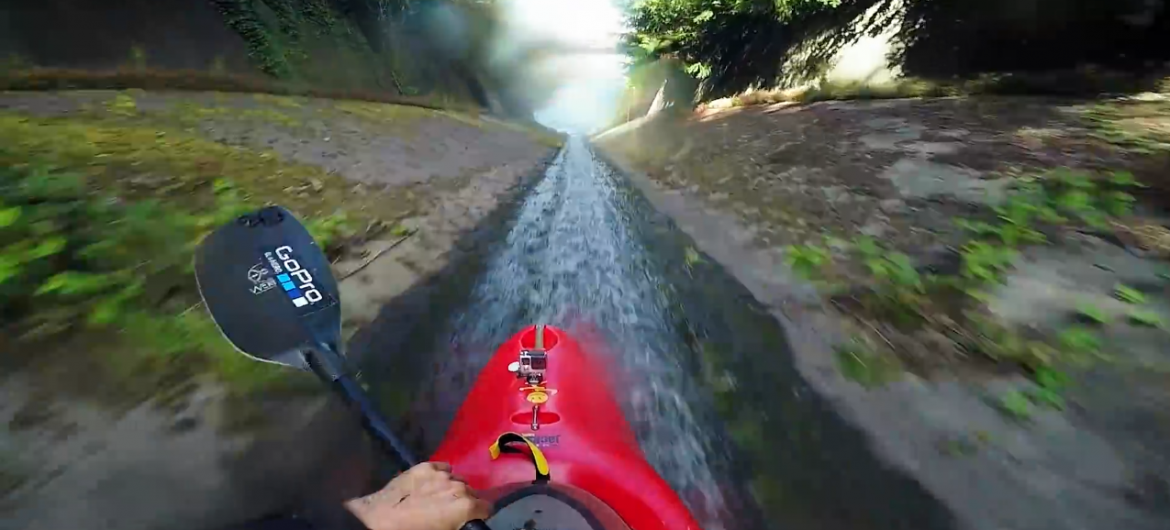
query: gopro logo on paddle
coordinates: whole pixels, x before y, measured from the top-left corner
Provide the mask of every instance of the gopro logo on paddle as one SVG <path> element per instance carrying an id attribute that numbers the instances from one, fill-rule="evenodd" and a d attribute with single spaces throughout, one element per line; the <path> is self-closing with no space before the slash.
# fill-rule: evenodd
<path id="1" fill-rule="evenodd" d="M 275 250 L 276 257 L 280 259 L 280 267 L 275 263 L 271 263 L 277 274 L 276 278 L 295 306 L 299 308 L 322 301 L 323 297 L 314 284 L 312 275 L 298 263 L 292 256 L 292 248 L 288 246 L 282 246 Z"/>

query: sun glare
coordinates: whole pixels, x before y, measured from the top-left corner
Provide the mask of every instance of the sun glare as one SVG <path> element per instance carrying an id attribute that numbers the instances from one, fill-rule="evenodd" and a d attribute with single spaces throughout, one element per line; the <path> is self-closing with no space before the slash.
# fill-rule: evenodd
<path id="1" fill-rule="evenodd" d="M 572 133 L 588 133 L 604 125 L 611 119 L 625 81 L 625 57 L 616 52 L 616 46 L 624 27 L 622 12 L 609 0 L 507 0 L 509 36 L 516 41 L 544 41 L 563 49 L 564 53 L 550 56 L 534 67 L 544 75 L 554 76 L 559 82 L 559 86 L 545 106 L 536 113 L 536 119 L 547 126 Z"/>

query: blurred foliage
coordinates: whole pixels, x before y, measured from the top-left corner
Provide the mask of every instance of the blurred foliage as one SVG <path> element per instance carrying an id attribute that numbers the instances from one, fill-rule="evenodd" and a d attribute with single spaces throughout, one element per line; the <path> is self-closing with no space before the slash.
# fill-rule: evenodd
<path id="1" fill-rule="evenodd" d="M 126 201 L 114 195 L 89 191 L 82 175 L 58 169 L 44 162 L 0 165 L 0 285 L 0 312 L 8 330 L 17 332 L 21 340 L 48 343 L 68 335 L 116 331 L 121 339 L 96 350 L 115 349 L 100 366 L 110 386 L 143 399 L 169 388 L 174 373 L 196 373 L 208 367 L 234 390 L 247 392 L 278 377 L 250 367 L 247 361 L 233 351 L 203 311 L 193 311 L 197 298 L 191 288 L 192 250 L 206 232 L 247 208 L 232 184 L 224 179 L 216 183 L 214 207 L 198 212 L 185 211 L 155 200 Z M 0 147 L 0 158 L 11 160 L 13 152 Z"/>
<path id="2" fill-rule="evenodd" d="M 875 36 L 889 30 L 895 35 L 888 63 L 901 67 L 903 74 L 948 82 L 978 78 L 986 74 L 1068 71 L 1092 65 L 1082 80 L 1040 79 L 1026 75 L 1005 76 L 995 83 L 997 92 L 1028 93 L 1091 93 L 1151 89 L 1154 80 L 1143 75 L 1170 58 L 1170 14 L 1162 2 L 1089 0 L 994 0 L 990 2 L 951 0 L 636 0 L 631 3 L 630 31 L 625 43 L 638 63 L 667 58 L 683 61 L 685 71 L 703 82 L 702 99 L 712 99 L 760 88 L 769 88 L 823 75 L 840 49 L 864 36 Z M 1092 80 L 1109 74 L 1104 69 L 1138 74 L 1103 84 Z M 818 91 L 817 99 L 832 98 L 823 91 Z M 869 88 L 850 92 L 863 95 Z"/>
<path id="3" fill-rule="evenodd" d="M 493 54 L 493 43 L 503 31 L 502 16 L 495 1 L 467 0 L 211 0 L 229 26 L 244 39 L 251 62 L 264 73 L 287 82 L 316 87 L 386 91 L 405 96 L 428 95 L 488 107 L 494 99 L 514 115 L 527 117 L 535 104 L 528 99 L 551 95 L 552 85 L 542 91 L 521 75 L 530 54 L 539 50 L 539 45 L 520 45 L 510 57 Z"/>
<path id="4" fill-rule="evenodd" d="M 857 339 L 835 347 L 836 360 L 840 372 L 847 378 L 869 388 L 878 387 L 897 379 L 902 375 L 903 370 L 896 356 L 876 352 Z"/>
<path id="5" fill-rule="evenodd" d="M 1002 394 L 997 400 L 997 407 L 1002 413 L 1015 420 L 1027 420 L 1031 418 L 1032 410 L 1032 402 L 1025 393 L 1017 390 L 1013 390 Z"/>
<path id="6" fill-rule="evenodd" d="M 228 26 L 242 37 L 247 47 L 249 58 L 258 69 L 276 78 L 302 82 L 316 86 L 333 86 L 349 88 L 394 88 L 396 74 L 387 68 L 390 63 L 377 56 L 377 47 L 367 40 L 370 36 L 360 30 L 361 21 L 343 15 L 337 6 L 327 0 L 213 0 L 213 5 L 219 10 Z"/>
<path id="7" fill-rule="evenodd" d="M 1139 305 L 1146 303 L 1146 297 L 1142 292 L 1132 287 L 1122 284 L 1117 284 L 1115 287 L 1115 296 L 1122 301 L 1130 304 Z"/>
<path id="8" fill-rule="evenodd" d="M 285 60 L 283 53 L 276 48 L 276 44 L 270 31 L 260 20 L 255 11 L 253 2 L 241 0 L 213 0 L 213 3 L 223 16 L 228 26 L 241 36 L 247 45 L 248 55 L 252 62 L 262 71 L 275 77 L 283 78 L 291 74 L 291 68 Z"/>
<path id="9" fill-rule="evenodd" d="M 1142 309 L 1132 309 L 1127 314 L 1127 319 L 1132 323 L 1139 326 L 1158 328 L 1165 328 L 1165 324 L 1160 314 L 1155 311 Z"/>
<path id="10" fill-rule="evenodd" d="M 189 276 L 191 250 L 207 230 L 229 220 L 244 208 L 228 182 L 221 182 L 215 206 L 204 213 L 194 214 L 165 209 L 156 201 L 146 200 L 127 203 L 113 196 L 88 193 L 79 175 L 59 172 L 43 164 L 4 167 L 0 197 L 7 211 L 17 213 L 4 218 L 0 261 L 3 295 L 0 310 L 10 322 L 30 315 L 34 320 L 31 333 L 53 332 L 82 322 L 95 326 L 115 324 L 146 295 L 148 280 Z"/>
<path id="11" fill-rule="evenodd" d="M 318 88 L 255 77 L 236 75 L 218 75 L 201 71 L 133 70 L 95 71 L 49 68 L 32 68 L 0 76 L 0 90 L 50 90 L 117 89 L 176 90 L 238 92 L 261 94 L 290 95 L 380 103 L 391 103 L 429 109 L 450 109 L 473 114 L 482 110 L 478 105 L 450 98 L 432 95 L 407 97 L 376 90 Z"/>
<path id="12" fill-rule="evenodd" d="M 832 262 L 832 256 L 828 248 L 810 243 L 811 244 L 795 245 L 785 249 L 785 260 L 788 266 L 797 273 L 807 278 L 817 279 L 828 275 L 826 269 Z"/>
<path id="13" fill-rule="evenodd" d="M 1143 155 L 1170 155 L 1170 127 L 1164 125 L 1170 121 L 1170 101 L 1162 100 L 1142 101 L 1131 100 L 1127 101 L 1111 101 L 1099 103 L 1088 109 L 1084 116 L 1095 131 L 1094 136 L 1134 154 Z M 1170 94 L 1170 76 L 1159 90 Z"/>
<path id="14" fill-rule="evenodd" d="M 687 71 L 700 79 L 712 75 L 712 64 L 704 62 L 705 58 L 722 50 L 720 39 L 730 39 L 758 29 L 755 25 L 758 19 L 774 20 L 781 23 L 794 21 L 813 13 L 818 13 L 840 6 L 841 0 L 642 0 L 633 4 L 630 21 L 636 32 L 629 38 L 637 59 L 667 55 L 675 55 L 687 61 Z"/>
<path id="15" fill-rule="evenodd" d="M 820 79 L 806 87 L 772 90 L 757 90 L 753 88 L 724 100 L 712 103 L 711 107 L 735 107 L 786 102 L 807 103 L 829 100 L 858 100 L 996 95 L 1039 95 L 1078 96 L 1140 92 L 1151 88 L 1170 93 L 1170 89 L 1151 86 L 1157 82 L 1157 76 L 1147 77 L 1116 71 L 1100 71 L 1089 69 L 1047 71 L 1039 73 L 984 73 L 965 79 L 932 79 L 917 77 L 904 77 L 890 81 L 877 82 L 847 81 Z M 1110 107 L 1103 104 L 1089 116 L 1103 129 L 1098 135 L 1109 141 L 1120 144 L 1132 144 L 1135 149 L 1149 153 L 1160 146 L 1165 150 L 1165 142 L 1150 141 L 1141 134 L 1119 129 L 1109 115 Z"/>
<path id="16" fill-rule="evenodd" d="M 91 368 L 85 382 L 54 383 L 58 386 L 90 386 L 103 396 L 122 402 L 174 395 L 190 388 L 192 378 L 208 373 L 237 393 L 297 387 L 306 381 L 245 359 L 226 342 L 201 306 L 191 271 L 193 249 L 208 232 L 242 212 L 276 199 L 301 213 L 314 237 L 328 249 L 375 222 L 364 208 L 386 197 L 360 196 L 319 168 L 282 163 L 271 154 L 250 151 L 158 129 L 128 125 L 142 118 L 130 92 L 109 101 L 105 119 L 37 119 L 0 114 L 0 317 L 4 334 L 25 344 L 18 351 L 38 351 L 37 355 L 13 352 L 4 361 L 45 359 L 64 353 L 87 360 L 59 364 Z M 285 191 L 314 182 L 323 189 L 310 196 Z"/>
<path id="17" fill-rule="evenodd" d="M 100 0 L 80 0 L 35 7 L 35 0 L 18 0 L 31 6 L 10 12 L 9 25 L 19 29 L 0 48 L 0 86 L 6 89 L 47 90 L 70 88 L 182 88 L 208 90 L 251 90 L 347 97 L 371 100 L 416 99 L 436 105 L 484 108 L 515 118 L 531 119 L 533 110 L 549 97 L 561 81 L 557 75 L 538 75 L 532 64 L 559 51 L 546 40 L 529 41 L 509 33 L 514 30 L 505 22 L 504 3 L 491 0 L 214 0 L 185 8 L 181 0 L 114 5 Z M 92 23 L 80 22 L 75 13 L 95 13 Z"/>
<path id="18" fill-rule="evenodd" d="M 704 82 L 704 92 L 718 96 L 741 91 L 762 81 L 768 83 L 779 76 L 778 68 L 783 53 L 777 53 L 794 43 L 795 28 L 805 19 L 838 7 L 840 0 L 643 0 L 632 3 L 629 21 L 634 31 L 626 38 L 626 47 L 636 63 L 648 63 L 660 58 L 679 59 L 686 73 Z"/>
<path id="19" fill-rule="evenodd" d="M 1081 318 L 1088 323 L 1098 325 L 1108 324 L 1110 320 L 1109 315 L 1101 308 L 1095 305 L 1088 303 L 1081 303 L 1077 305 L 1076 311 Z"/>
<path id="20" fill-rule="evenodd" d="M 892 335 L 931 330 L 963 349 L 995 361 L 1014 364 L 1033 374 L 1066 364 L 1081 365 L 1105 358 L 1100 340 L 1092 329 L 1080 326 L 1063 329 L 1054 337 L 1026 336 L 982 314 L 979 303 L 986 301 L 986 289 L 1002 282 L 1024 246 L 1048 243 L 1044 232 L 1062 225 L 1106 230 L 1118 216 L 1129 215 L 1134 199 L 1125 191 L 1143 187 L 1132 174 L 1122 171 L 1097 173 L 1062 168 L 1020 179 L 997 206 L 990 208 L 991 220 L 957 219 L 955 223 L 971 235 L 959 246 L 957 270 L 940 274 L 915 264 L 909 256 L 884 246 L 870 236 L 860 236 L 851 243 L 827 236 L 824 244 L 810 243 L 785 247 L 785 261 L 797 273 L 833 291 L 832 302 L 884 340 L 886 348 L 866 350 L 864 356 L 853 348 L 837 352 L 839 364 L 848 377 L 865 381 L 868 367 L 882 355 L 903 355 L 881 329 Z M 1115 287 L 1115 297 L 1136 306 L 1127 317 L 1133 324 L 1161 328 L 1160 315 L 1142 307 L 1146 300 L 1140 291 L 1120 284 Z M 1094 325 L 1108 325 L 1111 319 L 1101 308 L 1084 304 L 1077 309 L 1077 317 Z"/>

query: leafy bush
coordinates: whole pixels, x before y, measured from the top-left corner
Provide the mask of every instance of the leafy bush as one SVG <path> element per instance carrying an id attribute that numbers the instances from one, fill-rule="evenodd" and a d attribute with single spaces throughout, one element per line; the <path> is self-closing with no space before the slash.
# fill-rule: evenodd
<path id="1" fill-rule="evenodd" d="M 1164 328 L 1165 326 L 1161 315 L 1151 310 L 1135 309 L 1126 314 L 1129 321 L 1136 325 L 1141 326 L 1159 328 Z"/>
<path id="2" fill-rule="evenodd" d="M 1069 377 L 1063 372 L 1049 368 L 1043 367 L 1034 371 L 1033 378 L 1038 387 L 1028 393 L 1033 402 L 1059 410 L 1064 408 L 1064 401 L 1061 394 L 1069 383 Z"/>
<path id="3" fill-rule="evenodd" d="M 991 283 L 998 282 L 1002 273 L 1008 269 L 1018 253 L 1014 249 L 977 240 L 973 240 L 964 245 L 962 252 L 963 259 L 961 273 L 965 279 L 981 283 Z"/>
<path id="4" fill-rule="evenodd" d="M 1107 216 L 1124 216 L 1130 214 L 1135 198 L 1124 189 L 1140 186 L 1129 172 L 1117 172 L 1106 178 L 1064 168 L 1052 172 L 1048 176 L 1052 204 L 1062 212 L 1074 215 L 1092 227 L 1101 228 L 1106 227 Z"/>
<path id="5" fill-rule="evenodd" d="M 884 283 L 888 281 L 900 289 L 907 289 L 919 292 L 923 292 L 923 281 L 917 270 L 913 266 L 909 257 L 903 253 L 883 250 L 872 237 L 864 236 L 856 239 L 856 247 L 863 257 L 863 261 L 873 278 Z"/>
<path id="6" fill-rule="evenodd" d="M 994 222 L 957 219 L 956 224 L 975 235 L 961 246 L 961 263 L 958 276 L 922 275 L 907 255 L 882 247 L 872 237 L 858 237 L 851 247 L 867 275 L 863 290 L 850 292 L 845 304 L 837 304 L 860 317 L 911 329 L 927 325 L 953 339 L 962 347 L 1000 362 L 1011 362 L 1036 372 L 1059 362 L 1086 363 L 1104 357 L 1099 338 L 1089 328 L 1073 327 L 1053 338 L 1025 337 L 970 310 L 969 301 L 985 299 L 984 287 L 1000 282 L 1019 254 L 1019 247 L 1048 241 L 1041 229 L 1077 222 L 1095 226 L 1105 226 L 1112 216 L 1129 213 L 1134 198 L 1123 190 L 1141 186 L 1130 173 L 1094 174 L 1065 168 L 1021 181 L 996 208 Z M 788 262 L 798 273 L 815 280 L 825 280 L 833 265 L 827 248 L 812 244 L 788 247 Z M 1135 325 L 1161 327 L 1159 314 L 1137 307 L 1126 316 Z M 1110 318 L 1102 309 L 1084 304 L 1077 309 L 1081 320 L 1094 325 L 1107 324 Z M 1144 304 L 1145 296 L 1138 290 L 1119 284 L 1114 291 L 1117 298 L 1135 305 Z M 837 248 L 851 248 L 847 243 L 830 239 L 828 245 Z M 957 291 L 969 296 L 954 300 L 944 297 Z M 1050 404 L 1056 400 L 1047 395 L 1037 399 Z M 857 363 L 855 358 L 844 360 L 842 367 Z"/>
<path id="7" fill-rule="evenodd" d="M 814 279 L 823 277 L 825 273 L 825 268 L 831 264 L 832 258 L 828 249 L 814 244 L 786 246 L 785 259 L 787 264 L 797 273 L 807 278 Z"/>
<path id="8" fill-rule="evenodd" d="M 1056 348 L 1043 341 L 1024 337 L 987 316 L 972 315 L 969 322 L 974 340 L 968 347 L 996 361 L 1015 363 L 1033 371 L 1044 369 L 1052 364 L 1061 354 Z"/>
<path id="9" fill-rule="evenodd" d="M 1030 419 L 1032 412 L 1032 403 L 1024 393 L 1018 390 L 1014 390 L 1005 393 L 998 398 L 997 405 L 1001 412 L 1013 419 L 1022 421 Z"/>
<path id="10" fill-rule="evenodd" d="M 1127 303 L 1138 305 L 1146 303 L 1146 296 L 1140 291 L 1124 284 L 1117 284 L 1115 287 L 1115 294 L 1117 298 Z"/>
<path id="11" fill-rule="evenodd" d="M 1000 274 L 1008 268 L 1017 254 L 1015 249 L 1022 245 L 1044 243 L 1048 239 L 1036 227 L 1042 224 L 1058 225 L 1070 222 L 1069 216 L 1080 220 L 1091 227 L 1104 228 L 1111 216 L 1127 216 L 1132 210 L 1135 197 L 1122 190 L 1141 186 L 1129 172 L 1117 172 L 1104 176 L 1065 168 L 1061 168 L 1035 179 L 1026 180 L 1012 191 L 1001 204 L 993 208 L 999 223 L 958 219 L 955 223 L 978 237 L 963 246 L 963 261 L 962 274 L 966 279 L 987 282 L 998 281 Z"/>
<path id="12" fill-rule="evenodd" d="M 216 206 L 208 213 L 191 214 L 167 208 L 152 200 L 126 202 L 117 197 L 88 193 L 80 176 L 35 164 L 31 165 L 0 167 L 0 206 L 0 312 L 8 322 L 22 322 L 27 332 L 52 333 L 80 324 L 92 326 L 115 326 L 130 312 L 158 302 L 173 294 L 176 285 L 189 283 L 192 249 L 205 232 L 241 212 L 244 206 L 229 182 L 218 182 Z"/>
<path id="13" fill-rule="evenodd" d="M 1093 324 L 1105 324 L 1109 322 L 1109 316 L 1100 307 L 1087 303 L 1082 303 L 1077 306 L 1077 314 L 1086 321 Z"/>
<path id="14" fill-rule="evenodd" d="M 1077 326 L 1066 329 L 1058 335 L 1057 339 L 1066 353 L 1070 353 L 1074 359 L 1078 359 L 1082 361 L 1087 361 L 1090 356 L 1101 356 L 1101 342 L 1099 336 L 1090 329 Z"/>
<path id="15" fill-rule="evenodd" d="M 103 396 L 117 403 L 133 403 L 156 396 L 163 402 L 190 387 L 181 382 L 208 370 L 236 394 L 285 388 L 300 390 L 304 382 L 281 371 L 268 369 L 237 355 L 199 305 L 191 270 L 193 249 L 207 232 L 248 208 L 232 182 L 220 179 L 214 182 L 214 205 L 194 214 L 155 199 L 130 200 L 92 190 L 81 176 L 40 163 L 0 166 L 0 322 L 4 322 L 4 332 L 21 340 L 60 339 L 69 334 L 104 339 L 73 354 L 96 356 Z M 327 235 L 340 235 L 339 221 L 323 221 L 321 230 Z M 11 160 L 10 154 L 0 148 L 0 160 Z"/>

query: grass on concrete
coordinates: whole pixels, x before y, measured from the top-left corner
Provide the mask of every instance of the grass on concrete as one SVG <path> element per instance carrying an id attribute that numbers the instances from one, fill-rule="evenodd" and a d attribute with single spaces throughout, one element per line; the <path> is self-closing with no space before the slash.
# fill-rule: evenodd
<path id="1" fill-rule="evenodd" d="M 922 362 L 907 337 L 935 340 L 935 347 L 923 352 L 925 358 L 943 356 L 938 344 L 952 343 L 963 353 L 1007 365 L 1013 365 L 1030 374 L 1093 363 L 1107 357 L 1096 328 L 1111 324 L 1100 309 L 1083 304 L 1074 316 L 1087 325 L 1072 326 L 1048 337 L 1027 335 L 999 324 L 982 310 L 986 291 L 1000 283 L 1023 248 L 1049 242 L 1043 234 L 1063 225 L 1080 229 L 1107 229 L 1112 221 L 1132 214 L 1133 198 L 1130 194 L 1141 186 L 1127 171 L 1096 174 L 1062 168 L 1021 181 L 994 210 L 995 220 L 990 222 L 956 219 L 969 234 L 966 243 L 959 245 L 960 268 L 952 275 L 918 271 L 907 256 L 889 248 L 863 235 L 851 242 L 841 241 L 787 246 L 785 259 L 795 272 L 820 283 L 837 307 L 857 320 L 860 337 L 867 337 L 876 348 L 840 348 L 837 358 L 845 376 L 870 386 L 889 378 L 874 376 L 883 356 L 896 357 L 909 367 Z M 1134 289 L 1119 284 L 1114 295 L 1140 309 L 1145 299 Z M 829 247 L 846 249 L 850 259 L 835 261 Z"/>
<path id="2" fill-rule="evenodd" d="M 193 377 L 213 377 L 239 394 L 305 387 L 285 372 L 247 360 L 227 344 L 201 307 L 190 269 L 193 248 L 204 235 L 241 212 L 271 203 L 283 204 L 298 214 L 327 248 L 381 224 L 377 214 L 403 198 L 368 190 L 354 191 L 347 181 L 318 167 L 284 162 L 274 153 L 228 146 L 183 133 L 128 123 L 115 115 L 104 119 L 38 118 L 0 112 L 0 287 L 4 334 L 20 339 L 0 363 L 37 366 L 62 392 L 92 390 L 114 401 L 136 401 L 150 397 L 176 398 Z"/>
<path id="3" fill-rule="evenodd" d="M 382 91 L 326 89 L 254 76 L 195 70 L 163 70 L 127 67 L 114 70 L 102 71 L 56 68 L 20 68 L 0 69 L 0 91 L 121 90 L 133 89 L 156 90 L 206 91 L 254 94 L 258 96 L 297 96 L 341 100 L 337 107 L 357 115 L 378 119 L 387 118 L 383 114 L 407 112 L 398 109 L 413 107 L 442 111 L 454 119 L 481 126 L 481 120 L 489 120 L 494 124 L 529 134 L 536 142 L 555 147 L 563 144 L 563 135 L 533 122 L 520 123 L 481 116 L 485 109 L 473 102 L 458 100 L 447 95 L 429 96 L 400 95 Z M 269 98 L 282 104 L 293 101 L 287 98 Z M 392 104 L 397 106 L 362 105 L 362 102 Z"/>
<path id="4" fill-rule="evenodd" d="M 971 79 L 938 80 L 910 77 L 879 83 L 822 80 L 809 86 L 778 90 L 754 90 L 708 103 L 706 107 L 712 109 L 782 103 L 810 103 L 820 101 L 974 96 L 983 95 L 1034 95 L 1080 97 L 1095 97 L 1143 92 L 1157 92 L 1170 93 L 1170 78 L 1145 77 L 1122 73 L 1074 70 L 1035 74 L 988 74 Z"/>
<path id="5" fill-rule="evenodd" d="M 434 109 L 448 109 L 477 113 L 483 109 L 477 105 L 445 97 L 406 96 L 383 92 L 356 90 L 324 89 L 285 83 L 262 77 L 194 70 L 163 70 L 128 68 L 103 71 L 57 68 L 32 68 L 0 72 L 0 90 L 17 91 L 46 91 L 115 89 L 206 91 L 302 96 L 406 105 Z"/>

